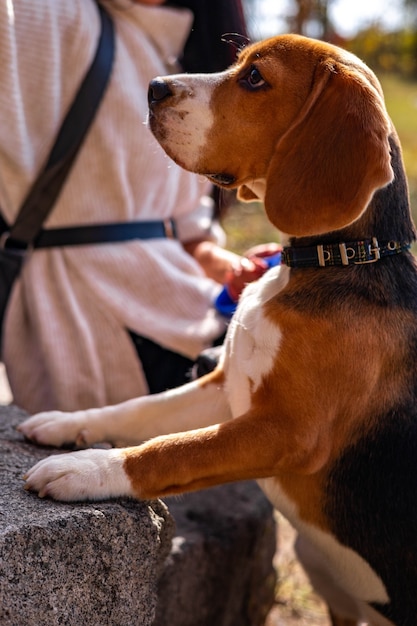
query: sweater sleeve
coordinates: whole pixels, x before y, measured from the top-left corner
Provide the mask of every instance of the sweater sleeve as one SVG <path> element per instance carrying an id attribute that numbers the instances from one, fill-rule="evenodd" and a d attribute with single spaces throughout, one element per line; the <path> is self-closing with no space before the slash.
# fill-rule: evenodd
<path id="1" fill-rule="evenodd" d="M 3 355 L 15 402 L 30 412 L 55 408 L 66 410 L 113 404 L 147 392 L 146 380 L 129 335 L 129 329 L 192 359 L 224 331 L 225 323 L 211 307 L 220 286 L 204 276 L 201 268 L 176 239 L 167 239 L 137 240 L 122 243 L 36 249 L 30 254 L 12 293 L 5 321 Z M 146 125 L 148 80 L 166 72 L 166 59 L 180 46 L 189 25 L 188 15 L 168 7 L 148 7 L 138 4 L 121 6 L 119 0 L 105 0 L 116 26 L 116 52 L 111 79 L 97 114 L 45 228 L 101 223 L 176 219 L 182 242 L 212 236 L 211 203 L 201 199 L 207 191 L 207 182 L 177 166 L 167 157 Z M 0 0 L 0 122 L 3 136 L 0 148 L 0 207 L 11 222 L 49 152 L 61 122 L 95 53 L 99 34 L 99 17 L 95 0 Z"/>
<path id="2" fill-rule="evenodd" d="M 0 65 L 0 124 L 2 136 L 0 151 L 0 206 L 9 222 L 16 213 L 30 185 L 38 174 L 47 157 L 64 116 L 69 107 L 94 54 L 99 35 L 99 18 L 97 8 L 91 1 L 80 6 L 82 0 L 60 3 L 55 0 L 43 0 L 37 3 L 30 0 L 0 1 L 0 54 L 2 61 Z M 83 31 L 79 28 L 81 8 L 90 27 Z"/>
<path id="3" fill-rule="evenodd" d="M 184 243 L 192 241 L 203 240 L 213 241 L 219 245 L 225 245 L 225 233 L 217 221 L 213 219 L 214 209 L 214 203 L 211 197 L 206 195 L 201 198 L 200 205 L 192 212 L 179 217 L 176 221 L 177 233 L 178 238 Z"/>

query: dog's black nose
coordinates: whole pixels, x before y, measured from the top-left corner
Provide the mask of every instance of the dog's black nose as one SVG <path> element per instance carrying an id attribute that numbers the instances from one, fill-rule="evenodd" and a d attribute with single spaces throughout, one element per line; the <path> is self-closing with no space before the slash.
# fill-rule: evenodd
<path id="1" fill-rule="evenodd" d="M 160 102 L 173 94 L 169 86 L 166 81 L 160 78 L 155 78 L 150 82 L 148 92 L 148 104 Z"/>

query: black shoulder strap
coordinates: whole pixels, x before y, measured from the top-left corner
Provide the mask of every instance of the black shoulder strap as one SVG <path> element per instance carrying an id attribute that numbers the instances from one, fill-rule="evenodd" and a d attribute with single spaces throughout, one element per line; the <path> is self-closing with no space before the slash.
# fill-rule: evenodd
<path id="1" fill-rule="evenodd" d="M 55 143 L 52 149 L 47 162 L 37 179 L 32 186 L 20 210 L 15 222 L 11 228 L 8 240 L 30 244 L 35 238 L 52 208 L 58 196 L 62 186 L 75 160 L 76 156 L 95 114 L 108 82 L 113 64 L 115 42 L 113 22 L 102 6 L 98 5 L 101 22 L 101 33 L 95 57 L 83 81 L 76 97 L 62 124 Z"/>

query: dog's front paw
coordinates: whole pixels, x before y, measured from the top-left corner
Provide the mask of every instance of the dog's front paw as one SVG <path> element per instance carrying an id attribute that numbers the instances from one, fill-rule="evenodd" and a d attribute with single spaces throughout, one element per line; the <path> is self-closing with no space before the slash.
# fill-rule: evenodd
<path id="1" fill-rule="evenodd" d="M 40 413 L 27 419 L 18 426 L 17 430 L 23 434 L 26 438 L 40 445 L 47 445 L 59 447 L 65 444 L 74 444 L 78 447 L 87 447 L 100 441 L 98 433 L 93 432 L 88 416 L 89 412 L 85 411 L 79 411 L 72 413 L 67 413 L 59 411 L 49 411 Z"/>
<path id="2" fill-rule="evenodd" d="M 89 449 L 72 453 L 53 455 L 40 461 L 28 471 L 24 478 L 26 482 L 25 489 L 37 492 L 40 497 L 50 497 L 56 500 L 69 501 L 94 500 L 122 496 L 134 496 L 130 482 L 123 468 L 123 456 L 120 450 Z"/>

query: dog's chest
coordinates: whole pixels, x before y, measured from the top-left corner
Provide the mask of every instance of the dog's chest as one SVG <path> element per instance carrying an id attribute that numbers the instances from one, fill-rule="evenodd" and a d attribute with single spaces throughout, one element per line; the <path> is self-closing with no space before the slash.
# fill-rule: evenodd
<path id="1" fill-rule="evenodd" d="M 251 407 L 251 395 L 260 385 L 264 376 L 268 374 L 273 366 L 279 350 L 281 338 L 280 328 L 266 317 L 264 311 L 264 304 L 282 290 L 288 282 L 288 269 L 284 267 L 271 268 L 258 282 L 247 285 L 242 295 L 236 312 L 231 321 L 226 340 L 226 355 L 225 359 L 226 387 L 230 406 L 234 417 L 241 415 Z"/>

